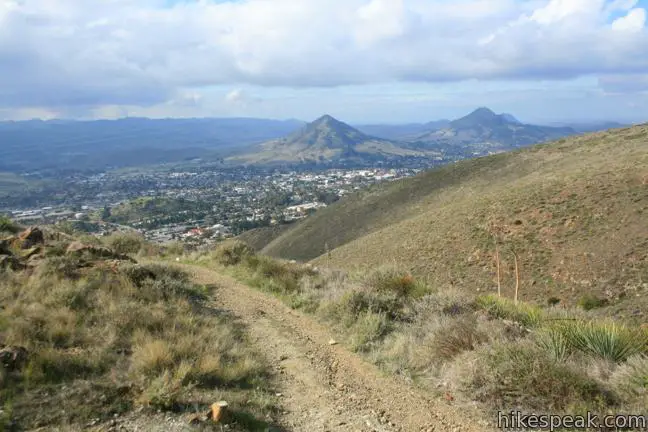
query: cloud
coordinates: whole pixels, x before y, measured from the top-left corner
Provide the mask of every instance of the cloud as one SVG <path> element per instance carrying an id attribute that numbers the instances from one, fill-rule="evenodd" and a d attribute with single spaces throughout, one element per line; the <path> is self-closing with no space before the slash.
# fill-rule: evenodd
<path id="1" fill-rule="evenodd" d="M 644 74 L 634 74 L 612 75 L 606 75 L 599 77 L 598 82 L 601 89 L 609 94 L 629 94 L 644 93 L 648 94 L 648 73 Z"/>
<path id="2" fill-rule="evenodd" d="M 221 85 L 237 88 L 250 85 L 265 86 L 316 87 L 403 81 L 445 82 L 472 79 L 563 79 L 586 75 L 619 75 L 648 72 L 648 35 L 645 10 L 632 0 L 369 0 L 243 0 L 235 2 L 194 1 L 165 6 L 163 0 L 0 0 L 0 108 L 50 107 L 153 106 L 164 104 L 196 104 L 201 101 L 179 95 L 199 95 L 202 88 Z M 241 104 L 247 99 L 244 90 L 233 90 L 224 102 Z"/>
<path id="3" fill-rule="evenodd" d="M 230 104 L 237 105 L 244 105 L 248 102 L 248 97 L 246 93 L 241 89 L 234 89 L 228 93 L 225 97 L 226 102 Z"/>

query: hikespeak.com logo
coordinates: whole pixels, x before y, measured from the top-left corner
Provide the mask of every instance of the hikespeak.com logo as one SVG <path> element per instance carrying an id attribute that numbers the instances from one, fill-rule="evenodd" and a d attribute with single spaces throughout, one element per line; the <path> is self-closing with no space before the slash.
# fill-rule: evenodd
<path id="1" fill-rule="evenodd" d="M 582 430 L 631 430 L 648 431 L 648 415 L 644 414 L 638 415 L 624 414 L 626 415 L 607 415 L 603 416 L 589 412 L 583 415 L 528 414 L 520 411 L 501 412 L 498 412 L 497 427 L 502 430 L 511 431 L 537 430 L 554 431 L 567 429 Z"/>

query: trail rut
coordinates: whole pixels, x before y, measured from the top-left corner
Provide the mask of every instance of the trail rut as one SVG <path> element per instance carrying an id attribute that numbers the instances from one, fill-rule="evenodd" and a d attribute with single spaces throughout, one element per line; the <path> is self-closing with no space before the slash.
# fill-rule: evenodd
<path id="1" fill-rule="evenodd" d="M 386 376 L 374 366 L 340 345 L 330 345 L 329 341 L 337 336 L 311 318 L 289 308 L 277 299 L 244 285 L 229 277 L 201 267 L 184 266 L 196 282 L 215 287 L 214 299 L 216 306 L 229 312 L 247 327 L 252 340 L 269 359 L 274 368 L 283 411 L 280 422 L 285 430 L 298 432 L 349 431 L 395 432 L 400 431 L 482 431 L 491 429 L 470 413 L 453 406 L 443 399 L 436 399 L 395 378 Z"/>

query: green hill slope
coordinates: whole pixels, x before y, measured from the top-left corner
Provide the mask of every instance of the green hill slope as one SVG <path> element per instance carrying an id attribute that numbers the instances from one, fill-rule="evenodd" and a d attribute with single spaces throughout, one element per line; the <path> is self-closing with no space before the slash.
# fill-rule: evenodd
<path id="1" fill-rule="evenodd" d="M 496 285 L 495 242 L 499 243 L 503 291 L 509 295 L 514 285 L 514 252 L 519 258 L 521 299 L 544 301 L 553 296 L 572 303 L 587 293 L 603 299 L 637 295 L 638 291 L 648 289 L 648 157 L 648 125 L 570 138 L 510 153 L 461 162 L 414 178 L 374 188 L 343 200 L 316 214 L 270 243 L 262 252 L 272 255 L 308 261 L 324 254 L 316 260 L 336 267 L 351 268 L 396 263 L 438 285 L 456 285 L 474 292 L 492 290 Z M 326 256 L 327 245 L 332 251 Z"/>

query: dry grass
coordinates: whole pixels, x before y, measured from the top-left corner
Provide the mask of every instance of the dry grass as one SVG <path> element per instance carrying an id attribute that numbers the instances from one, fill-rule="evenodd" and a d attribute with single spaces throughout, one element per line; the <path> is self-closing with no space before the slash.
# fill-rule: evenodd
<path id="1" fill-rule="evenodd" d="M 644 383 L 645 357 L 648 353 L 645 331 L 631 325 L 613 324 L 600 320 L 581 308 L 542 307 L 490 295 L 475 297 L 458 288 L 437 289 L 392 265 L 352 274 L 329 270 L 314 270 L 311 266 L 275 260 L 264 256 L 249 255 L 237 265 L 219 268 L 247 283 L 276 295 L 292 306 L 312 314 L 331 326 L 340 336 L 339 340 L 391 373 L 399 375 L 434 393 L 447 393 L 457 398 L 458 403 L 478 403 L 486 411 L 516 408 L 546 412 L 579 413 L 588 410 L 599 412 L 630 410 L 645 401 Z M 193 257 L 208 266 L 219 266 L 217 258 L 204 255 Z"/>
<path id="2" fill-rule="evenodd" d="M 30 273 L 3 272 L 0 284 L 0 340 L 4 345 L 25 347 L 29 353 L 29 362 L 23 370 L 11 372 L 3 370 L 1 375 L 0 403 L 12 405 L 11 418 L 24 428 L 81 424 L 95 418 L 108 419 L 139 406 L 168 410 L 203 409 L 225 392 L 235 410 L 265 415 L 271 407 L 255 406 L 252 388 L 264 387 L 266 366 L 261 356 L 250 347 L 241 328 L 229 318 L 219 315 L 204 302 L 208 293 L 204 287 L 194 285 L 183 272 L 165 265 L 125 265 L 109 268 L 98 266 L 75 270 L 70 278 L 70 269 L 78 264 L 72 257 L 48 257 L 38 271 Z"/>

